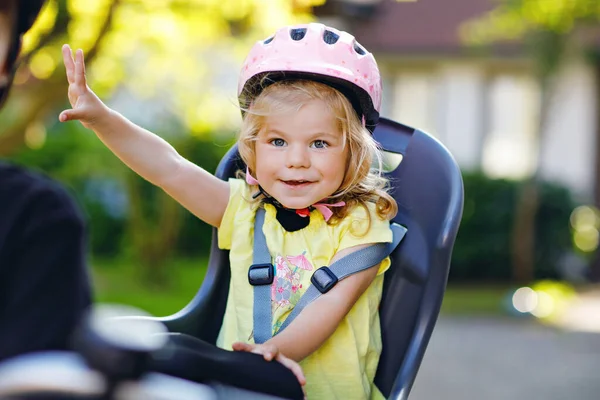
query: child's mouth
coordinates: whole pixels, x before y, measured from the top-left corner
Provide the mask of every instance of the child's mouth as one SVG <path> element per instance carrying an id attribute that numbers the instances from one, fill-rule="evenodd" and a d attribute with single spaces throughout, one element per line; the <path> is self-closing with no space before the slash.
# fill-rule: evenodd
<path id="1" fill-rule="evenodd" d="M 286 185 L 293 186 L 297 187 L 298 186 L 306 185 L 311 183 L 310 181 L 302 180 L 287 180 L 283 181 Z"/>

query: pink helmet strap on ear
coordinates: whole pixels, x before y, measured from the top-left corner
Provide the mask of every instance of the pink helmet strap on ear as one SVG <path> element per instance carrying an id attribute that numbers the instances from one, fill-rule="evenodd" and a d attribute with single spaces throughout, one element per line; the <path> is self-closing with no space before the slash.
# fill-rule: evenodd
<path id="1" fill-rule="evenodd" d="M 246 167 L 246 172 L 245 174 L 246 178 L 246 183 L 253 186 L 258 186 L 259 184 L 259 183 L 250 173 L 248 167 Z"/>

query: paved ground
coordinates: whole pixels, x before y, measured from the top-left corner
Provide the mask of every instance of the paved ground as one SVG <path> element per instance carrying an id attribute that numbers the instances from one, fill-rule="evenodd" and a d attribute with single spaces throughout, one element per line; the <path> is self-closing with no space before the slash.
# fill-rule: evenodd
<path id="1" fill-rule="evenodd" d="M 600 400 L 600 333 L 583 333 L 543 326 L 527 320 L 514 319 L 468 318 L 441 318 L 437 324 L 411 394 L 410 400 L 501 400 L 512 399 L 535 400 Z"/>

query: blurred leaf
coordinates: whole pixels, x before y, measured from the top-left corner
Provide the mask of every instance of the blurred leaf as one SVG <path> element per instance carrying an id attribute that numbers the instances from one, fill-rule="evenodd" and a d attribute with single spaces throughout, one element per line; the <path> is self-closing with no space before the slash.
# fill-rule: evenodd
<path id="1" fill-rule="evenodd" d="M 466 44 L 477 46 L 485 46 L 497 44 L 507 44 L 524 43 L 528 51 L 534 58 L 541 80 L 545 80 L 555 72 L 559 67 L 566 49 L 566 44 L 573 39 L 579 39 L 579 47 L 592 46 L 597 46 L 598 28 L 600 28 L 600 0 L 500 0 L 497 7 L 489 12 L 464 23 L 460 29 L 460 36 Z M 592 32 L 586 32 L 587 28 L 592 28 Z"/>
<path id="2" fill-rule="evenodd" d="M 510 40 L 521 38 L 530 33 L 542 31 L 550 31 L 561 34 L 567 34 L 579 25 L 596 24 L 600 21 L 600 0 L 500 0 L 498 7 L 481 17 L 476 18 L 464 25 L 461 32 L 464 40 L 472 44 L 490 43 L 495 41 Z"/>

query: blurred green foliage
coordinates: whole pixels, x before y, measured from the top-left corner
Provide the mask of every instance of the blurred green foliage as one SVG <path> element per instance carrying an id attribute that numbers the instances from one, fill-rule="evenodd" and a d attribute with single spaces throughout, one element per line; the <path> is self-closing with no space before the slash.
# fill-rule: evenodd
<path id="1" fill-rule="evenodd" d="M 196 294 L 205 276 L 207 264 L 206 258 L 201 257 L 193 258 L 178 258 L 167 261 L 166 267 L 170 272 L 170 284 L 165 287 L 157 287 L 144 284 L 139 278 L 137 272 L 138 266 L 135 261 L 126 258 L 108 259 L 97 258 L 91 262 L 95 301 L 102 303 L 124 304 L 136 307 L 156 316 L 164 316 L 172 314 L 182 309 Z"/>
<path id="2" fill-rule="evenodd" d="M 465 192 L 465 203 L 463 217 L 454 249 L 449 281 L 509 281 L 511 277 L 511 246 L 513 222 L 518 193 L 522 182 L 502 179 L 491 179 L 479 172 L 463 173 Z M 576 204 L 568 190 L 562 186 L 546 182 L 540 184 L 540 202 L 536 217 L 535 238 L 535 264 L 534 273 L 536 279 L 557 278 L 561 257 L 573 250 L 569 218 Z"/>
<path id="3" fill-rule="evenodd" d="M 38 170 L 63 182 L 71 189 L 71 193 L 77 198 L 87 217 L 89 228 L 91 252 L 96 258 L 119 257 L 124 255 L 135 256 L 131 251 L 132 241 L 131 235 L 127 228 L 127 221 L 130 217 L 132 206 L 128 198 L 128 192 L 120 170 L 126 170 L 119 160 L 91 133 L 82 128 L 80 124 L 55 124 L 49 131 L 44 148 L 37 150 L 24 148 L 12 157 L 13 161 Z M 214 172 L 221 158 L 234 142 L 233 133 L 216 135 L 219 139 L 212 139 L 208 137 L 186 137 L 173 145 L 190 160 L 209 171 Z M 180 256 L 207 254 L 211 238 L 211 227 L 188 212 L 181 212 L 182 223 L 177 236 L 177 242 L 173 252 Z M 159 213 L 161 190 L 137 176 L 133 178 L 144 199 L 141 206 L 146 214 L 153 215 Z M 160 229 L 160 226 L 153 225 L 152 229 Z"/>

